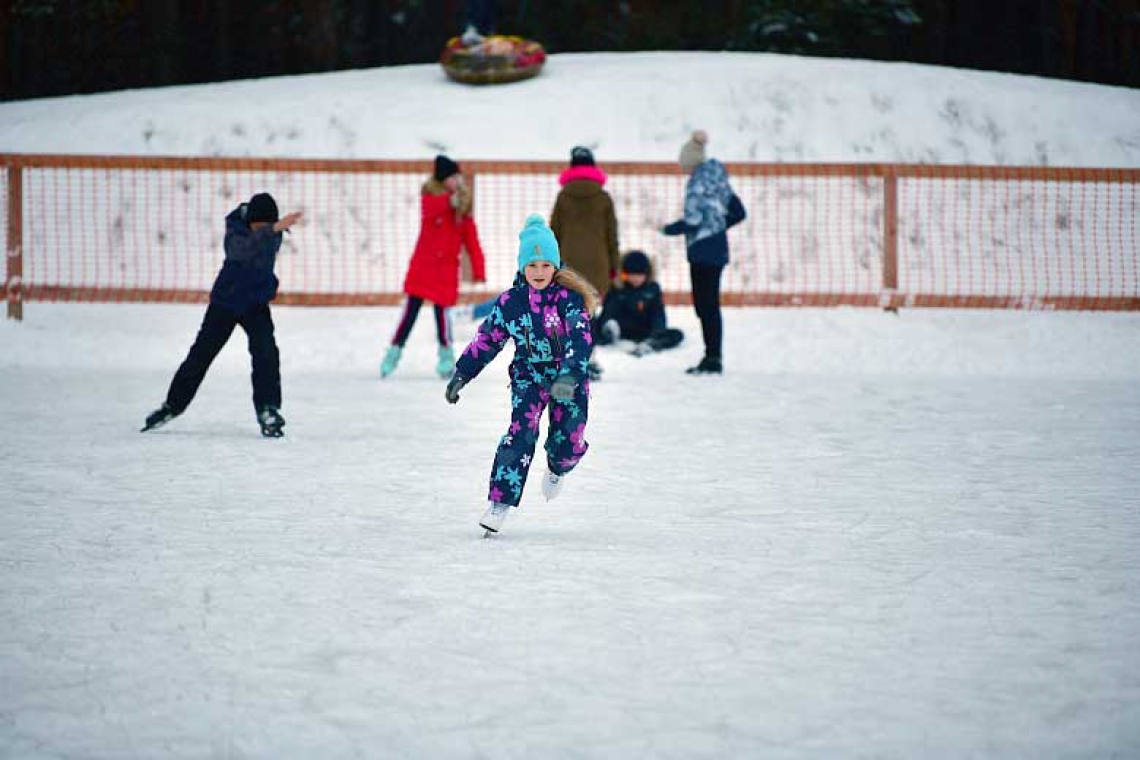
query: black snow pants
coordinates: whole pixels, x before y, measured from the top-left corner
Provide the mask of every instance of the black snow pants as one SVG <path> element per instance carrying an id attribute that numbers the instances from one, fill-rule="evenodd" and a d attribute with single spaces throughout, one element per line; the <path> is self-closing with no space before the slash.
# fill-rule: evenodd
<path id="1" fill-rule="evenodd" d="M 705 356 L 711 359 L 722 360 L 722 347 L 723 327 L 720 303 L 720 282 L 724 266 L 690 263 L 693 306 L 701 323 L 705 349 Z"/>
<path id="2" fill-rule="evenodd" d="M 166 402 L 176 413 L 181 413 L 192 401 L 211 364 L 231 336 L 236 326 L 240 325 L 247 335 L 252 364 L 253 405 L 256 411 L 268 406 L 279 408 L 281 404 L 281 387 L 279 354 L 274 335 L 274 326 L 268 304 L 254 306 L 244 314 L 238 315 L 218 305 L 209 304 L 196 338 L 186 358 L 177 371 L 168 390 Z"/>

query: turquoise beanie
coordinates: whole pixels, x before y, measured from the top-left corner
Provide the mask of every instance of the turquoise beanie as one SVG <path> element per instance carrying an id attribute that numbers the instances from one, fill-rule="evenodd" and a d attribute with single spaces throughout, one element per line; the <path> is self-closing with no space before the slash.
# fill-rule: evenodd
<path id="1" fill-rule="evenodd" d="M 519 234 L 518 270 L 522 273 L 528 264 L 534 261 L 547 261 L 553 264 L 555 268 L 561 268 L 561 262 L 558 242 L 551 229 L 547 226 L 543 217 L 537 214 L 531 214 L 527 218 L 523 228 Z"/>

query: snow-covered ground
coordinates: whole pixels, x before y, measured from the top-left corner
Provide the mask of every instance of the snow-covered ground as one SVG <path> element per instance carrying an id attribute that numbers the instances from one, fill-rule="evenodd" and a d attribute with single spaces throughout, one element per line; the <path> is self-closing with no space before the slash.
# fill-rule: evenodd
<path id="1" fill-rule="evenodd" d="M 163 394 L 197 327 L 200 306 L 35 305 L 28 322 L 0 324 L 0 455 L 4 500 L 0 516 L 0 758 L 308 757 L 501 758 L 1128 757 L 1140 750 L 1140 508 L 1140 363 L 1140 317 L 1130 314 L 946 311 L 728 310 L 726 376 L 694 379 L 680 371 L 698 356 L 697 323 L 686 308 L 671 313 L 690 338 L 673 353 L 640 359 L 604 351 L 588 431 L 592 449 L 558 501 L 546 504 L 533 486 L 499 538 L 483 539 L 478 527 L 493 450 L 508 421 L 504 356 L 450 408 L 434 375 L 430 325 L 418 324 L 400 371 L 381 382 L 375 367 L 397 315 L 394 309 L 275 309 L 284 372 L 286 439 L 263 440 L 253 423 L 244 340 L 235 335 L 185 416 L 147 436 L 136 430 Z"/>
<path id="2" fill-rule="evenodd" d="M 510 758 L 1129 757 L 1140 754 L 1140 436 L 1140 315 L 981 311 L 727 310 L 726 376 L 694 379 L 681 371 L 699 357 L 699 328 L 688 307 L 670 310 L 689 338 L 678 351 L 643 359 L 602 351 L 605 379 L 594 387 L 587 456 L 556 502 L 544 504 L 533 485 L 500 537 L 484 540 L 478 527 L 493 450 L 508 421 L 504 356 L 451 407 L 444 403 L 425 313 L 397 375 L 381 382 L 376 365 L 397 319 L 395 309 L 274 309 L 283 366 L 287 438 L 262 440 L 253 421 L 244 339 L 233 337 L 188 412 L 161 431 L 138 434 L 198 329 L 201 306 L 65 305 L 29 302 L 23 323 L 0 323 L 0 758 Z M 904 161 L 1140 167 L 1140 95 L 1138 91 L 909 65 L 730 54 L 554 55 L 540 78 L 508 87 L 472 89 L 450 84 L 435 65 L 0 104 L 0 151 L 393 158 L 566 158 L 570 145 L 590 143 L 604 160 L 672 160 L 692 127 L 709 129 L 711 154 L 736 161 Z"/>

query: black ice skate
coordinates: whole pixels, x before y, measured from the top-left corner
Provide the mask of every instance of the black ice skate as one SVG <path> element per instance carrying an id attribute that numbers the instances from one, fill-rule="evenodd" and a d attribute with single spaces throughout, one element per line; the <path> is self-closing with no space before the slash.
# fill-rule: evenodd
<path id="1" fill-rule="evenodd" d="M 258 411 L 257 417 L 261 430 L 262 435 L 269 438 L 278 438 L 283 437 L 283 428 L 286 422 L 276 407 L 267 406 Z"/>
<path id="2" fill-rule="evenodd" d="M 718 358 L 705 357 L 697 365 L 686 370 L 687 374 L 694 375 L 723 374 L 723 366 L 722 361 Z"/>
<path id="3" fill-rule="evenodd" d="M 163 403 L 161 407 L 146 417 L 144 426 L 139 432 L 146 432 L 162 426 L 178 415 L 168 404 Z"/>

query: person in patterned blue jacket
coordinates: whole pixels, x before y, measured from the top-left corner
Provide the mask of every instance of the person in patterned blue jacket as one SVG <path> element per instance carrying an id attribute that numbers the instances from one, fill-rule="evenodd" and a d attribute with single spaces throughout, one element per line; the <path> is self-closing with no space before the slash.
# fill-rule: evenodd
<path id="1" fill-rule="evenodd" d="M 280 218 L 275 200 L 267 193 L 258 193 L 227 215 L 224 242 L 225 259 L 210 293 L 210 301 L 197 336 L 186 358 L 177 371 L 170 385 L 165 402 L 145 419 L 143 432 L 160 427 L 185 411 L 193 399 L 210 366 L 239 324 L 247 334 L 252 366 L 253 404 L 262 435 L 274 438 L 282 436 L 285 422 L 280 414 L 281 398 L 279 356 L 269 304 L 277 295 L 278 283 L 274 268 L 283 233 L 300 220 L 302 212 L 293 212 Z"/>
<path id="2" fill-rule="evenodd" d="M 706 354 L 697 365 L 688 369 L 687 373 L 698 375 L 723 373 L 722 343 L 723 326 L 720 308 L 720 282 L 722 273 L 729 260 L 729 247 L 726 231 L 746 218 L 746 210 L 731 186 L 724 165 L 716 159 L 706 158 L 705 150 L 708 134 L 698 129 L 681 148 L 677 163 L 690 174 L 686 187 L 682 218 L 661 228 L 664 235 L 684 235 L 690 269 L 693 305 L 701 323 Z"/>
<path id="3" fill-rule="evenodd" d="M 548 430 L 545 445 L 547 472 L 541 486 L 547 501 L 559 494 L 565 476 L 576 467 L 589 448 L 583 434 L 587 420 L 589 391 L 588 366 L 593 344 L 590 315 L 596 310 L 598 294 L 580 274 L 562 267 L 557 239 L 540 215 L 531 214 L 519 235 L 518 271 L 513 286 L 501 295 L 458 360 L 445 393 L 448 403 L 457 403 L 460 390 L 482 372 L 512 338 L 516 352 L 508 368 L 512 394 L 512 420 L 496 451 L 490 477 L 489 506 L 479 524 L 488 531 L 497 534 L 511 507 L 519 506 L 539 436 L 539 423 L 544 412 L 548 412 Z"/>

